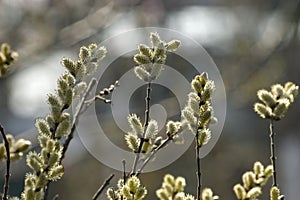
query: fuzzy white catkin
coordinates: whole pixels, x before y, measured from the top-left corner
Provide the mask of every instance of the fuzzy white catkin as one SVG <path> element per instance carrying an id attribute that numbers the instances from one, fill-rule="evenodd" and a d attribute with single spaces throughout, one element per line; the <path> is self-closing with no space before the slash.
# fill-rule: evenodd
<path id="1" fill-rule="evenodd" d="M 157 135 L 158 131 L 158 126 L 157 121 L 156 121 L 152 119 L 151 119 L 148 124 L 148 126 L 146 130 L 145 138 L 150 139 L 156 138 L 154 137 Z"/>
<path id="2" fill-rule="evenodd" d="M 139 66 L 138 66 L 134 68 L 134 71 L 137 77 L 142 80 L 146 82 L 149 82 L 150 80 L 151 75 L 143 68 Z"/>

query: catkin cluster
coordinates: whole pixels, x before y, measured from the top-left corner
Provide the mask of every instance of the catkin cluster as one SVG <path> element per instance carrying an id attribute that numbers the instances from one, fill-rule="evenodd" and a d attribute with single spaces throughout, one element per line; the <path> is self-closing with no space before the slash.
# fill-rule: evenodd
<path id="1" fill-rule="evenodd" d="M 9 45 L 5 43 L 4 42 L 1 46 L 0 53 L 0 77 L 4 77 L 7 76 L 10 71 L 10 67 L 9 66 L 15 62 L 18 58 L 18 53 L 12 50 L 11 49 Z"/>
<path id="2" fill-rule="evenodd" d="M 144 199 L 147 194 L 147 189 L 143 186 L 142 186 L 138 177 L 135 176 L 129 177 L 124 184 L 124 180 L 122 179 L 119 180 L 117 186 L 118 187 L 116 191 L 112 187 L 108 189 L 106 193 L 109 200 L 140 200 Z"/>
<path id="3" fill-rule="evenodd" d="M 168 139 L 163 139 L 162 137 L 157 135 L 158 133 L 158 125 L 156 120 L 152 119 L 150 120 L 146 129 L 144 137 L 143 138 L 144 128 L 139 117 L 135 114 L 131 114 L 128 118 L 128 121 L 131 129 L 125 136 L 125 140 L 127 145 L 134 153 L 138 153 L 140 143 L 142 137 L 144 140 L 143 145 L 142 145 L 140 154 L 141 153 L 142 153 L 146 155 L 148 154 L 157 148 L 163 141 Z M 169 121 L 166 126 L 166 130 L 167 130 L 166 134 L 168 138 L 170 138 L 175 139 L 178 134 L 181 126 L 180 122 Z"/>
<path id="4" fill-rule="evenodd" d="M 293 103 L 295 99 L 298 94 L 299 87 L 293 83 L 291 82 L 287 82 L 284 86 L 279 84 L 272 85 L 271 87 L 271 91 L 268 91 L 264 89 L 258 91 L 257 94 L 258 97 L 262 103 L 255 103 L 254 108 L 255 112 L 259 114 L 260 117 L 274 120 L 278 120 L 282 119 L 292 103 Z"/>
<path id="5" fill-rule="evenodd" d="M 27 140 L 23 139 L 21 139 L 15 140 L 15 139 L 11 134 L 7 134 L 6 136 L 9 144 L 10 156 L 11 161 L 15 161 L 21 158 L 22 157 L 24 152 L 31 146 L 31 142 Z M 0 160 L 6 159 L 7 158 L 5 146 L 4 142 L 3 142 L 1 143 L 0 144 Z"/>
<path id="6" fill-rule="evenodd" d="M 85 80 L 86 76 L 93 74 L 96 70 L 99 62 L 106 56 L 106 49 L 103 47 L 99 47 L 95 44 L 92 44 L 87 47 L 81 47 L 79 53 L 78 60 L 74 61 L 66 58 L 62 60 L 62 65 L 68 70 L 57 80 L 57 88 L 55 94 L 49 94 L 47 100 L 50 106 L 50 114 L 44 118 L 37 119 L 35 125 L 38 131 L 38 141 L 41 148 L 40 153 L 34 151 L 29 153 L 26 160 L 28 166 L 32 169 L 32 173 L 28 173 L 25 178 L 25 188 L 21 198 L 28 200 L 39 200 L 43 198 L 48 182 L 60 179 L 64 172 L 64 169 L 61 163 L 63 148 L 63 144 L 62 139 L 68 136 L 75 125 L 74 118 L 73 121 L 68 109 L 71 105 L 74 99 L 81 96 L 85 91 L 87 87 L 87 84 Z"/>
<path id="7" fill-rule="evenodd" d="M 261 195 L 262 193 L 262 186 L 264 186 L 272 175 L 273 171 L 273 169 L 272 165 L 269 165 L 265 168 L 259 161 L 255 162 L 253 167 L 253 171 L 248 171 L 244 173 L 242 177 L 243 185 L 239 184 L 236 184 L 233 188 L 233 189 L 238 200 L 247 200 L 254 199 Z"/>
<path id="8" fill-rule="evenodd" d="M 134 71 L 137 77 L 146 82 L 150 82 L 156 79 L 160 74 L 163 69 L 163 64 L 165 64 L 167 56 L 167 52 L 170 51 L 176 51 L 181 43 L 177 40 L 173 40 L 169 42 L 168 43 L 160 39 L 160 36 L 156 33 L 151 33 L 150 36 L 151 44 L 152 46 L 150 47 L 144 44 L 139 44 L 138 49 L 139 53 L 134 56 L 134 60 L 137 65 L 139 65 L 134 68 Z"/>
<path id="9" fill-rule="evenodd" d="M 156 190 L 156 194 L 159 199 L 162 200 L 193 200 L 195 199 L 192 195 L 188 194 L 185 193 L 184 190 L 186 186 L 186 182 L 184 178 L 182 177 L 173 178 L 175 177 L 169 174 L 166 174 L 163 179 L 163 181 L 162 185 L 160 189 Z"/>
<path id="10" fill-rule="evenodd" d="M 213 108 L 211 102 L 212 94 L 215 88 L 214 82 L 208 79 L 207 73 L 203 73 L 198 75 L 192 80 L 191 84 L 193 92 L 189 93 L 188 98 L 188 102 L 186 106 L 182 112 L 182 122 L 184 126 L 188 128 L 191 132 L 197 136 L 197 146 L 200 147 L 204 145 L 209 141 L 211 137 L 211 133 L 208 127 L 210 123 L 215 122 L 216 118 L 213 115 Z"/>
<path id="11" fill-rule="evenodd" d="M 160 74 L 163 68 L 163 65 L 166 61 L 168 51 L 176 51 L 179 47 L 181 41 L 173 40 L 168 43 L 160 39 L 159 33 L 150 33 L 150 39 L 152 46 L 148 47 L 147 45 L 141 44 L 138 47 L 138 53 L 134 57 L 134 62 L 139 65 L 134 68 L 136 76 L 142 80 L 149 83 L 157 78 Z M 162 143 L 163 140 L 161 136 L 157 136 L 158 132 L 157 120 L 151 119 L 143 125 L 139 117 L 135 114 L 131 114 L 128 118 L 128 121 L 131 129 L 125 136 L 125 140 L 128 146 L 133 152 L 138 153 L 142 153 L 146 154 L 151 152 Z M 182 123 L 170 121 L 167 125 L 167 134 L 168 138 L 175 138 Z M 150 99 L 150 96 L 146 97 Z M 140 143 L 142 145 L 140 148 Z"/>
<path id="12" fill-rule="evenodd" d="M 131 128 L 131 132 L 130 130 L 125 136 L 125 140 L 127 144 L 127 145 L 133 152 L 137 153 L 138 151 L 140 142 L 143 137 L 144 129 L 140 119 L 136 114 L 133 114 L 128 117 L 128 121 Z M 158 126 L 157 121 L 151 119 L 147 127 L 144 138 L 144 142 L 142 147 L 141 149 L 141 153 L 149 153 L 154 146 L 159 140 L 158 138 L 157 140 Z"/>

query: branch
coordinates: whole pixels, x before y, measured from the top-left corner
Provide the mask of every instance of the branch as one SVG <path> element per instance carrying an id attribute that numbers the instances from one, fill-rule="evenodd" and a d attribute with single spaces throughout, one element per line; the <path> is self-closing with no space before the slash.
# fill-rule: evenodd
<path id="1" fill-rule="evenodd" d="M 155 155 L 158 151 L 166 146 L 169 142 L 170 141 L 174 139 L 172 137 L 168 137 L 165 141 L 164 139 L 164 143 L 163 141 L 157 148 L 155 148 L 143 163 L 140 169 L 137 171 L 136 176 L 140 175 L 143 171 L 145 167 L 149 162 Z"/>
<path id="2" fill-rule="evenodd" d="M 4 129 L 1 124 L 0 126 L 0 131 L 3 138 L 6 152 L 6 170 L 5 181 L 4 185 L 3 192 L 2 200 L 6 200 L 9 198 L 7 198 L 9 187 L 10 170 L 10 152 L 9 143 L 6 136 Z"/>
<path id="3" fill-rule="evenodd" d="M 89 93 L 94 86 L 97 82 L 95 78 L 93 78 L 90 82 L 79 104 L 75 114 L 74 115 L 71 129 L 70 133 L 67 138 L 63 146 L 62 156 L 60 160 L 61 163 L 65 156 L 65 154 L 66 152 L 72 139 L 73 139 L 74 132 L 76 128 L 76 124 L 77 124 L 79 119 L 79 115 Z"/>
<path id="4" fill-rule="evenodd" d="M 271 154 L 270 158 L 273 168 L 273 182 L 272 186 L 277 186 L 276 167 L 276 160 L 275 143 L 275 137 L 273 120 L 271 120 L 270 123 L 270 146 Z"/>
<path id="5" fill-rule="evenodd" d="M 135 153 L 135 158 L 132 169 L 131 175 L 135 174 L 137 165 L 139 160 L 141 151 L 144 143 L 144 139 L 148 125 L 149 121 L 150 109 L 150 103 L 151 97 L 150 99 L 151 87 L 151 82 L 149 82 L 147 88 L 147 95 L 145 100 L 146 100 L 145 120 L 144 125 L 144 130 L 142 138 L 140 138 L 140 141 L 138 150 L 136 154 Z"/>
<path id="6" fill-rule="evenodd" d="M 195 137 L 196 147 L 196 155 L 197 171 L 196 170 L 197 178 L 197 200 L 200 200 L 201 192 L 201 169 L 199 153 L 201 147 L 202 146 L 198 145 L 198 130 Z"/>
<path id="7" fill-rule="evenodd" d="M 100 187 L 97 191 L 92 198 L 92 200 L 96 200 L 103 191 L 105 188 L 106 187 L 108 186 L 111 180 L 114 176 L 114 174 L 111 174 Z"/>

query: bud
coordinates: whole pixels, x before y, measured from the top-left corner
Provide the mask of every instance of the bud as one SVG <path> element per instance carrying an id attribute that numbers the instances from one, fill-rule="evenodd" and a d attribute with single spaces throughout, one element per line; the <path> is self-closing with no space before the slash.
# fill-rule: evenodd
<path id="1" fill-rule="evenodd" d="M 30 145 L 31 147 L 31 142 L 28 140 L 23 139 L 19 139 L 19 141 L 18 139 L 14 145 L 14 149 L 15 148 L 17 152 L 23 152 L 29 148 Z"/>
<path id="2" fill-rule="evenodd" d="M 285 92 L 283 86 L 279 84 L 276 84 L 271 86 L 271 90 L 272 94 L 275 96 L 275 100 L 277 97 L 277 99 L 281 98 L 284 94 Z"/>
<path id="3" fill-rule="evenodd" d="M 74 88 L 74 96 L 77 96 L 78 97 L 83 94 L 87 87 L 87 86 L 86 82 L 81 82 L 77 84 Z"/>
<path id="4" fill-rule="evenodd" d="M 161 200 L 169 200 L 169 198 L 164 189 L 159 189 L 157 190 L 156 191 L 156 196 Z"/>
<path id="5" fill-rule="evenodd" d="M 128 121 L 131 128 L 134 134 L 135 134 L 139 137 L 142 137 L 143 133 L 143 128 L 142 124 L 140 120 L 136 114 L 132 114 L 128 117 Z"/>
<path id="6" fill-rule="evenodd" d="M 151 76 L 151 80 L 155 80 L 161 73 L 162 69 L 163 71 L 163 66 L 164 65 L 155 63 L 152 65 Z"/>
<path id="7" fill-rule="evenodd" d="M 271 108 L 275 108 L 274 107 L 276 104 L 276 100 L 272 93 L 271 93 L 266 90 L 259 90 L 257 93 L 258 98 L 263 102 L 266 103 L 264 104 Z"/>
<path id="8" fill-rule="evenodd" d="M 65 73 L 63 76 L 64 78 L 67 82 L 70 87 L 74 87 L 76 81 L 74 76 L 73 75 L 69 73 Z"/>
<path id="9" fill-rule="evenodd" d="M 196 126 L 197 122 L 195 117 L 194 116 L 192 112 L 189 108 L 186 107 L 182 112 L 182 115 L 184 119 L 186 119 L 191 126 Z M 192 129 L 191 131 L 193 131 Z"/>
<path id="10" fill-rule="evenodd" d="M 254 163 L 253 170 L 257 177 L 258 176 L 259 177 L 264 176 L 264 166 L 260 163 L 262 162 L 258 162 L 258 161 Z"/>
<path id="11" fill-rule="evenodd" d="M 107 53 L 107 49 L 103 46 L 101 46 L 99 47 L 90 49 L 92 50 L 92 54 L 91 52 L 93 59 L 94 57 L 97 58 L 97 62 L 98 62 L 104 59 Z"/>
<path id="12" fill-rule="evenodd" d="M 178 192 L 183 192 L 186 185 L 186 182 L 184 178 L 182 177 L 177 177 L 175 180 L 175 191 Z"/>
<path id="13" fill-rule="evenodd" d="M 75 65 L 76 68 L 76 72 L 75 76 L 77 81 L 82 81 L 85 77 L 86 73 L 86 69 L 85 64 L 84 66 L 81 62 L 77 61 Z"/>
<path id="14" fill-rule="evenodd" d="M 133 152 L 137 152 L 139 147 L 139 140 L 136 135 L 130 134 L 126 134 L 125 136 L 125 140 L 127 145 Z"/>
<path id="15" fill-rule="evenodd" d="M 175 51 L 179 48 L 180 44 L 180 41 L 178 40 L 173 40 L 169 42 L 168 42 L 166 46 L 166 49 L 169 51 Z"/>
<path id="16" fill-rule="evenodd" d="M 73 98 L 73 91 L 70 87 L 69 89 L 65 91 L 65 95 L 63 101 L 63 103 L 65 107 L 69 107 L 71 105 Z"/>
<path id="17" fill-rule="evenodd" d="M 49 94 L 48 96 L 48 100 L 47 100 L 50 105 L 51 106 L 55 106 L 60 107 L 61 105 L 59 99 L 57 98 L 58 97 L 52 94 Z"/>
<path id="18" fill-rule="evenodd" d="M 60 107 L 54 106 L 52 106 L 51 109 L 51 116 L 53 119 L 55 123 L 59 123 L 60 121 L 61 111 Z"/>
<path id="19" fill-rule="evenodd" d="M 83 63 L 84 63 L 88 60 L 90 56 L 90 52 L 88 48 L 83 46 L 83 47 L 80 48 L 79 57 L 80 61 Z"/>
<path id="20" fill-rule="evenodd" d="M 62 61 L 62 65 L 73 75 L 77 74 L 76 73 L 76 67 L 74 61 L 70 60 L 72 59 L 64 58 Z"/>
<path id="21" fill-rule="evenodd" d="M 258 197 L 258 196 L 262 194 L 262 192 L 261 187 L 254 187 L 248 191 L 246 197 L 246 198 L 250 199 L 254 199 Z"/>
<path id="22" fill-rule="evenodd" d="M 86 67 L 86 71 L 87 75 L 91 75 L 95 73 L 97 71 L 98 65 L 97 63 L 91 62 L 89 63 L 87 63 Z"/>
<path id="23" fill-rule="evenodd" d="M 157 47 L 154 47 L 154 58 L 158 59 L 161 58 L 162 58 L 164 61 L 166 56 L 166 52 L 165 43 L 162 41 L 159 42 Z M 158 63 L 160 63 L 159 61 Z"/>
<path id="24" fill-rule="evenodd" d="M 244 186 L 243 188 L 240 184 L 236 184 L 233 188 L 235 194 L 238 200 L 244 200 L 246 197 L 246 192 L 244 188 Z"/>
<path id="25" fill-rule="evenodd" d="M 140 180 L 135 176 L 130 177 L 127 181 L 126 184 L 129 188 L 131 193 L 136 193 L 137 190 L 140 186 Z"/>
<path id="26" fill-rule="evenodd" d="M 134 68 L 135 75 L 140 79 L 146 82 L 149 82 L 150 80 L 151 75 L 143 68 L 139 66 L 138 66 Z"/>
<path id="27" fill-rule="evenodd" d="M 49 176 L 50 181 L 51 180 L 55 180 L 54 181 L 59 179 L 63 176 L 64 172 L 64 167 L 61 165 L 59 165 L 51 169 Z"/>
<path id="28" fill-rule="evenodd" d="M 251 171 L 247 171 L 249 172 L 245 172 L 242 177 L 243 183 L 244 184 L 244 188 L 248 190 L 249 189 L 254 185 L 255 185 L 255 174 Z"/>
<path id="29" fill-rule="evenodd" d="M 192 88 L 196 93 L 201 94 L 203 90 L 203 86 L 202 85 L 198 80 L 194 79 L 193 79 L 191 83 Z"/>
<path id="30" fill-rule="evenodd" d="M 35 179 L 36 179 L 35 175 L 31 174 L 26 174 L 25 183 L 26 186 L 32 188 L 34 187 L 35 183 Z"/>
<path id="31" fill-rule="evenodd" d="M 272 165 L 269 165 L 265 168 L 264 173 L 265 177 L 268 178 L 272 176 L 273 172 L 273 166 Z"/>
<path id="32" fill-rule="evenodd" d="M 272 114 L 272 112 L 271 108 L 264 105 L 260 103 L 255 103 L 254 106 L 254 111 L 258 114 L 259 114 L 260 117 L 265 118 L 271 118 Z"/>
<path id="33" fill-rule="evenodd" d="M 210 188 L 207 188 L 203 189 L 201 196 L 202 198 L 202 200 L 212 200 L 213 198 L 213 193 L 211 189 Z"/>
<path id="34" fill-rule="evenodd" d="M 56 130 L 55 135 L 58 138 L 60 138 L 69 134 L 69 130 L 71 126 L 71 124 L 70 119 L 66 119 L 64 120 L 60 123 L 59 124 Z"/>
<path id="35" fill-rule="evenodd" d="M 38 130 L 39 134 L 51 135 L 50 128 L 46 120 L 39 118 L 40 119 L 36 119 L 35 125 Z"/>
<path id="36" fill-rule="evenodd" d="M 145 138 L 150 139 L 154 139 L 158 132 L 158 125 L 156 121 L 151 119 L 148 124 L 145 135 Z"/>
<path id="37" fill-rule="evenodd" d="M 42 148 L 46 147 L 48 139 L 49 139 L 49 136 L 48 136 L 44 134 L 40 134 L 38 137 L 39 142 Z"/>
<path id="38" fill-rule="evenodd" d="M 152 144 L 151 143 L 147 141 L 146 143 L 146 140 L 143 144 L 142 149 L 142 153 L 149 153 L 152 147 Z"/>
<path id="39" fill-rule="evenodd" d="M 127 199 L 131 199 L 132 197 L 132 193 L 131 195 L 129 187 L 125 185 L 122 189 L 122 193 L 125 198 Z"/>
<path id="40" fill-rule="evenodd" d="M 144 198 L 145 198 L 146 194 L 147 196 L 147 191 L 145 187 L 142 187 L 138 188 L 135 194 L 135 198 L 136 200 L 140 200 Z"/>
<path id="41" fill-rule="evenodd" d="M 273 186 L 270 191 L 270 194 L 271 200 L 280 200 L 280 191 L 278 187 L 274 186 Z"/>
<path id="42" fill-rule="evenodd" d="M 1 143 L 0 146 L 0 160 L 6 158 L 6 152 L 5 147 L 3 143 Z"/>
<path id="43" fill-rule="evenodd" d="M 106 193 L 107 196 L 109 200 L 115 200 L 116 199 L 115 194 L 115 193 L 112 187 L 110 189 L 109 187 Z"/>
<path id="44" fill-rule="evenodd" d="M 178 132 L 178 127 L 174 121 L 168 121 L 167 126 L 166 124 L 167 130 L 167 135 L 171 137 L 175 136 Z"/>
<path id="45" fill-rule="evenodd" d="M 273 113 L 274 114 L 276 118 L 280 119 L 284 117 L 284 115 L 287 111 L 290 105 L 290 103 L 288 99 L 284 98 L 285 99 L 279 99 L 278 102 L 277 106 L 274 108 Z"/>
<path id="46" fill-rule="evenodd" d="M 175 186 L 175 180 L 174 176 L 173 176 L 170 174 L 166 174 L 164 177 L 164 182 L 168 183 L 173 186 Z"/>
<path id="47" fill-rule="evenodd" d="M 202 146 L 208 143 L 211 138 L 211 133 L 209 129 L 201 129 L 199 130 L 198 131 L 198 145 L 201 146 Z"/>
<path id="48" fill-rule="evenodd" d="M 151 63 L 151 62 L 150 58 L 143 54 L 136 54 L 134 57 L 134 61 L 139 65 L 141 65 Z"/>
<path id="49" fill-rule="evenodd" d="M 48 167 L 51 168 L 55 165 L 58 164 L 59 160 L 61 155 L 60 152 L 56 153 L 58 152 L 54 152 L 50 154 L 49 160 L 47 164 Z"/>
<path id="50" fill-rule="evenodd" d="M 174 190 L 173 186 L 166 182 L 163 182 L 162 187 L 167 195 L 170 196 L 172 196 L 175 191 Z"/>
<path id="51" fill-rule="evenodd" d="M 27 156 L 26 161 L 27 165 L 33 170 L 36 172 L 41 172 L 43 164 L 43 162 L 40 157 L 36 152 L 30 152 Z"/>
<path id="52" fill-rule="evenodd" d="M 163 137 L 159 136 L 157 137 L 156 137 L 153 143 L 155 144 L 153 145 L 159 146 L 162 142 L 162 138 Z"/>
<path id="53" fill-rule="evenodd" d="M 185 196 L 184 192 L 180 192 L 178 193 L 177 193 L 173 199 L 174 200 L 185 200 Z"/>
<path id="54" fill-rule="evenodd" d="M 28 188 L 25 192 L 24 195 L 25 199 L 31 199 L 29 200 L 34 199 L 35 199 L 35 193 L 32 188 Z"/>
<path id="55" fill-rule="evenodd" d="M 210 108 L 208 109 L 203 112 L 201 112 L 199 122 L 204 126 L 208 125 L 212 116 L 212 112 Z"/>
<path id="56" fill-rule="evenodd" d="M 152 50 L 147 46 L 143 44 L 140 44 L 138 47 L 140 54 L 144 55 L 149 58 L 153 57 L 152 56 Z"/>
<path id="57" fill-rule="evenodd" d="M 155 33 L 150 33 L 150 39 L 153 47 L 159 46 L 158 45 L 161 40 L 157 32 Z"/>

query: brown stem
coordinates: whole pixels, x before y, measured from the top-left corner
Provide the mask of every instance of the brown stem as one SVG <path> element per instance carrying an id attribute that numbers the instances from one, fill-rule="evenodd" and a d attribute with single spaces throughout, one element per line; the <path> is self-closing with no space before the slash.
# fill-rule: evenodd
<path id="1" fill-rule="evenodd" d="M 90 91 L 94 86 L 97 82 L 96 79 L 93 78 L 90 82 L 86 90 L 86 91 L 81 99 L 81 100 L 75 114 L 74 113 L 73 120 L 71 130 L 69 135 L 68 135 L 66 140 L 63 146 L 62 156 L 60 160 L 61 163 L 64 158 L 66 152 L 72 139 L 73 139 L 74 132 L 76 128 L 76 124 L 77 124 L 79 119 L 79 115 L 85 103 L 87 97 Z"/>
<path id="2" fill-rule="evenodd" d="M 123 182 L 126 183 L 126 160 L 122 160 L 123 170 Z"/>
<path id="3" fill-rule="evenodd" d="M 97 191 L 92 198 L 92 200 L 96 200 L 98 198 L 105 188 L 106 187 L 108 186 L 111 180 L 114 176 L 114 174 L 111 174 L 100 187 Z"/>
<path id="4" fill-rule="evenodd" d="M 201 173 L 200 156 L 200 150 L 201 146 L 198 143 L 198 138 L 199 134 L 198 133 L 198 129 L 195 137 L 196 149 L 196 157 L 197 169 L 196 173 L 197 177 L 197 200 L 200 200 L 201 192 Z"/>
<path id="5" fill-rule="evenodd" d="M 145 136 L 149 121 L 150 109 L 150 103 L 151 97 L 150 99 L 151 87 L 151 82 L 149 82 L 147 88 L 147 93 L 145 101 L 146 101 L 145 119 L 144 125 L 144 129 L 143 134 L 141 139 L 140 137 L 140 141 L 138 150 L 135 154 L 135 157 L 132 169 L 131 175 L 135 174 L 137 166 L 140 156 L 141 151 L 144 143 Z"/>
<path id="6" fill-rule="evenodd" d="M 276 161 L 277 157 L 276 159 L 275 144 L 275 140 L 274 123 L 272 119 L 270 122 L 270 145 L 271 155 L 270 157 L 271 163 L 273 167 L 273 184 L 271 185 L 276 186 L 277 186 L 277 181 L 276 172 L 277 174 L 276 167 Z"/>
<path id="7" fill-rule="evenodd" d="M 3 189 L 3 193 L 2 200 L 6 200 L 9 198 L 7 198 L 9 187 L 10 170 L 10 152 L 9 143 L 8 141 L 3 127 L 0 124 L 0 131 L 3 138 L 6 152 L 6 170 L 5 181 Z"/>
<path id="8" fill-rule="evenodd" d="M 164 143 L 163 141 L 157 148 L 155 148 L 143 163 L 140 169 L 137 171 L 136 176 L 140 175 L 143 171 L 145 167 L 148 163 L 160 149 L 164 148 L 168 143 L 170 141 L 174 138 L 171 137 L 168 137 L 165 141 L 164 139 Z"/>

